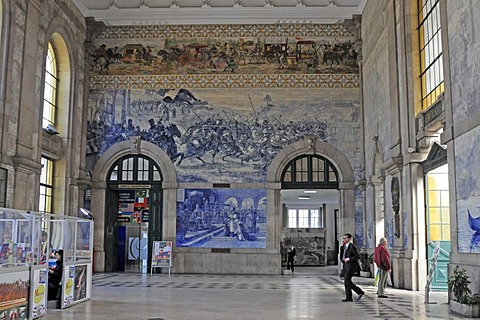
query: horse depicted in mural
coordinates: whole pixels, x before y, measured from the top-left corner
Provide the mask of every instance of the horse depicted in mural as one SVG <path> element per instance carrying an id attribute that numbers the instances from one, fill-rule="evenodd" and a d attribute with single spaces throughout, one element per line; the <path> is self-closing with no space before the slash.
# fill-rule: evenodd
<path id="1" fill-rule="evenodd" d="M 173 65 L 180 65 L 180 57 L 183 53 L 182 49 L 176 48 L 172 48 L 168 51 L 164 49 L 162 49 L 157 52 L 157 56 L 161 58 L 161 62 L 165 62 L 166 64 Z"/>
<path id="2" fill-rule="evenodd" d="M 167 125 L 161 125 L 157 127 L 157 131 L 154 136 L 154 143 L 160 147 L 170 158 L 174 163 L 178 157 L 183 157 L 183 153 L 178 152 L 177 145 L 174 137 L 180 137 L 182 136 L 180 131 L 176 125 L 172 123 L 168 123 Z"/>
<path id="3" fill-rule="evenodd" d="M 103 70 L 105 70 L 105 74 L 107 74 L 109 69 L 110 64 L 111 64 L 109 59 L 106 57 L 102 55 L 103 56 L 96 57 L 93 55 L 92 54 L 92 58 L 94 58 L 92 66 L 90 70 L 91 71 L 96 68 L 99 69 L 99 74 L 101 74 Z"/>
<path id="4" fill-rule="evenodd" d="M 212 156 L 212 163 L 215 163 L 215 157 L 219 151 L 218 138 L 213 130 L 203 131 L 200 129 L 202 131 L 191 131 L 184 135 L 182 144 L 186 144 L 186 151 L 182 154 L 180 159 L 177 165 L 179 166 L 185 158 L 189 158 L 193 157 L 199 160 L 204 164 L 206 163 L 203 157 L 209 152 Z"/>
<path id="5" fill-rule="evenodd" d="M 117 52 L 118 48 L 119 47 L 115 47 L 114 49 L 111 48 L 107 49 L 105 54 L 108 60 L 112 63 L 119 63 L 122 61 L 122 57 L 123 57 L 121 53 Z"/>

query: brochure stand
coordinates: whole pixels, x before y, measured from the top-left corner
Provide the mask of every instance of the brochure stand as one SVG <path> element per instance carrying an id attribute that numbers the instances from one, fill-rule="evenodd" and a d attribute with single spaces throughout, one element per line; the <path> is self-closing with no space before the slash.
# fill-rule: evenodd
<path id="1" fill-rule="evenodd" d="M 172 265 L 172 241 L 153 241 L 151 270 L 151 274 L 153 274 L 153 268 L 168 268 L 169 274 L 170 276 Z"/>

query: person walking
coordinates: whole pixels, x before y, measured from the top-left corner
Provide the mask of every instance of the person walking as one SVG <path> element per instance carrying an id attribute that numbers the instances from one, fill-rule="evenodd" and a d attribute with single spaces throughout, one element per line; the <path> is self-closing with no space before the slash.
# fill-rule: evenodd
<path id="1" fill-rule="evenodd" d="M 296 250 L 294 246 L 292 245 L 288 247 L 287 254 L 287 270 L 290 270 L 291 268 L 292 274 L 294 271 L 294 262 L 296 254 Z"/>
<path id="2" fill-rule="evenodd" d="M 345 247 L 345 236 L 342 236 L 342 244 L 340 248 L 340 257 L 343 258 L 343 255 Z M 342 261 L 340 275 L 340 279 L 343 280 L 344 280 L 344 264 L 342 259 Z"/>
<path id="3" fill-rule="evenodd" d="M 342 261 L 344 265 L 344 281 L 346 298 L 341 301 L 344 302 L 349 302 L 353 301 L 352 290 L 358 295 L 355 301 L 359 301 L 364 295 L 364 291 L 359 287 L 353 283 L 352 279 L 353 275 L 357 273 L 360 269 L 358 262 L 359 255 L 357 248 L 352 241 L 352 236 L 349 232 L 344 235 L 345 244 L 343 252 Z"/>
<path id="4" fill-rule="evenodd" d="M 388 276 L 391 271 L 390 253 L 387 248 L 387 239 L 382 237 L 379 241 L 379 243 L 374 252 L 374 261 L 378 268 L 380 273 L 377 285 L 378 285 L 378 289 L 377 294 L 379 298 L 389 298 L 385 294 L 385 289 L 387 285 Z"/>

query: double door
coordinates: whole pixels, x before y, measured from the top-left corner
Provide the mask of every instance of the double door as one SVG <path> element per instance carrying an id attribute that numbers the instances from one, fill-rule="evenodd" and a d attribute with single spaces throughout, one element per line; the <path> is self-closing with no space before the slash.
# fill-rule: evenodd
<path id="1" fill-rule="evenodd" d="M 127 190 L 109 189 L 107 195 L 107 204 L 105 220 L 105 272 L 111 272 L 116 271 L 137 272 L 146 273 L 150 270 L 151 260 L 150 254 L 153 241 L 162 240 L 161 188 L 153 188 L 142 190 L 137 189 Z M 132 194 L 133 200 L 129 199 L 128 194 Z M 141 209 L 139 209 L 139 204 L 142 204 Z"/>
<path id="2" fill-rule="evenodd" d="M 135 225 L 123 223 L 118 227 L 119 248 L 118 261 L 118 267 L 119 271 L 134 272 L 147 273 L 148 259 L 148 222 L 144 223 L 134 224 Z"/>

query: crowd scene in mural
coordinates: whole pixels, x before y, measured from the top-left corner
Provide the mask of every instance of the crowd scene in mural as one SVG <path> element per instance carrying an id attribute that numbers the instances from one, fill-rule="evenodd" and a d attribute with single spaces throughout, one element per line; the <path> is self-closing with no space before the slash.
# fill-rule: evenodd
<path id="1" fill-rule="evenodd" d="M 303 139 L 306 135 L 315 136 L 323 140 L 327 138 L 327 124 L 319 119 L 314 118 L 284 121 L 282 117 L 268 113 L 274 106 L 269 95 L 265 96 L 266 105 L 259 107 L 251 106 L 251 112 L 243 113 L 213 111 L 207 102 L 197 100 L 190 91 L 181 88 L 174 98 L 168 97 L 158 100 L 132 100 L 123 111 L 118 122 L 113 111 L 109 112 L 105 110 L 116 110 L 114 105 L 96 109 L 95 115 L 99 120 L 93 120 L 87 123 L 87 166 L 91 169 L 98 158 L 109 148 L 116 143 L 127 140 L 131 136 L 140 136 L 142 140 L 150 142 L 162 148 L 176 166 L 180 167 L 185 159 L 201 164 L 223 161 L 235 161 L 251 167 L 263 176 L 266 168 L 279 150 L 296 141 Z M 192 123 L 187 123 L 184 119 L 192 119 Z M 133 118 L 126 118 L 129 113 Z M 203 111 L 209 110 L 208 114 Z"/>
<path id="2" fill-rule="evenodd" d="M 238 247 L 237 242 L 253 242 L 244 246 L 252 247 L 265 246 L 266 205 L 265 190 L 225 189 L 186 189 L 184 201 L 178 201 L 177 206 L 177 246 L 200 246 L 208 242 L 210 247 L 214 242 L 217 246 L 230 247 Z"/>

